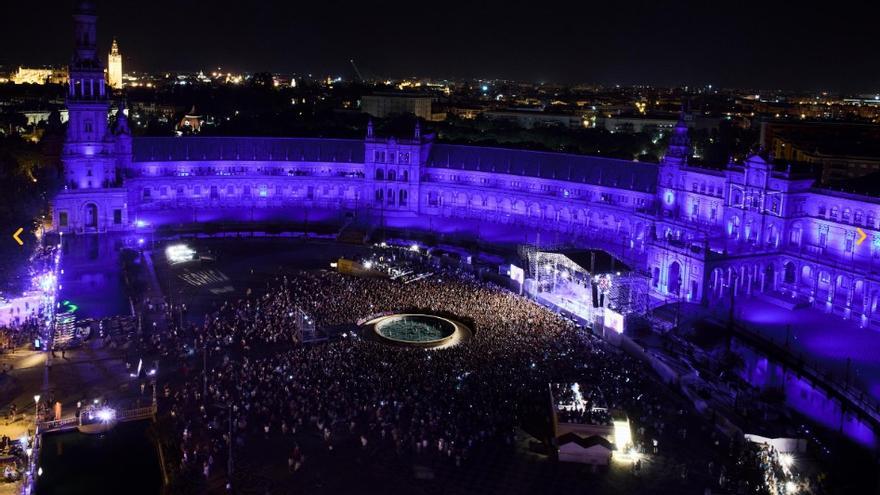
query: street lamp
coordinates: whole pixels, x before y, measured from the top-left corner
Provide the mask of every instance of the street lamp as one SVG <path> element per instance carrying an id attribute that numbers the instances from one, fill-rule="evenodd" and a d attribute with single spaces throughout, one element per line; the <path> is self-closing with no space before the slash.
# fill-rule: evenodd
<path id="1" fill-rule="evenodd" d="M 38 428 L 38 407 L 40 399 L 40 396 L 41 395 L 37 394 L 33 396 L 35 403 L 35 431 L 37 426 Z"/>

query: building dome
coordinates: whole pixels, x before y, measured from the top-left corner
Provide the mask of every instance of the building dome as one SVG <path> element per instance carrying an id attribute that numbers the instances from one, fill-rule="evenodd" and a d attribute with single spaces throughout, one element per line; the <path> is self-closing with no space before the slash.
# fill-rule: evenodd
<path id="1" fill-rule="evenodd" d="M 81 0 L 76 3 L 75 13 L 80 14 L 96 14 L 96 6 L 95 2 L 87 0 Z"/>

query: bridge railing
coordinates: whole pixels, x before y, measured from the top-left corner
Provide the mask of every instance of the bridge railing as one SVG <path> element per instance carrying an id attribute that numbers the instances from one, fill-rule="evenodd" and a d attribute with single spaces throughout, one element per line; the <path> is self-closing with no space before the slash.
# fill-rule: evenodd
<path id="1" fill-rule="evenodd" d="M 116 413 L 116 420 L 121 422 L 145 419 L 152 417 L 157 413 L 157 404 L 151 404 L 153 405 L 119 411 Z M 39 423 L 39 431 L 43 433 L 81 425 L 82 413 L 78 416 L 71 416 L 63 418 L 57 420 L 43 421 Z"/>

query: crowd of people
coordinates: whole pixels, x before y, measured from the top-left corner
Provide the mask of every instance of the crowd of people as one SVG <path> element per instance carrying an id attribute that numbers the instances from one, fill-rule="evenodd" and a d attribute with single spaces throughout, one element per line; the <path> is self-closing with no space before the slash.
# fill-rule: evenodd
<path id="1" fill-rule="evenodd" d="M 377 277 L 354 277 L 327 270 L 301 271 L 278 275 L 263 293 L 226 301 L 199 326 L 179 327 L 181 319 L 170 314 L 168 331 L 152 335 L 153 350 L 168 357 L 189 356 L 159 394 L 160 413 L 170 418 L 179 451 L 179 475 L 207 483 L 227 483 L 228 456 L 237 452 L 259 452 L 265 461 L 286 467 L 292 476 L 309 469 L 309 458 L 341 448 L 374 452 L 378 449 L 402 457 L 461 466 L 477 447 L 490 443 L 511 445 L 516 430 L 536 417 L 549 417 L 548 383 L 579 383 L 610 409 L 626 411 L 634 425 L 634 449 L 656 454 L 674 439 L 686 439 L 692 424 L 680 401 L 673 400 L 645 365 L 597 338 L 584 329 L 528 299 L 460 271 L 433 267 L 435 275 L 409 283 Z M 456 315 L 473 327 L 474 337 L 464 344 L 436 350 L 394 347 L 356 331 L 356 322 L 371 314 L 418 309 L 428 313 Z M 317 328 L 337 328 L 341 336 L 322 343 L 304 346 L 297 341 L 297 308 L 313 318 Z M 552 435 L 549 427 L 540 434 Z"/>

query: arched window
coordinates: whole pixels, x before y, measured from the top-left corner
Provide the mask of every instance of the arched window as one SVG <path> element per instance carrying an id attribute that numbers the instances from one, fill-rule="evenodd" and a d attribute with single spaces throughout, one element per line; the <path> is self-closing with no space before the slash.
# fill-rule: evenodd
<path id="1" fill-rule="evenodd" d="M 388 189 L 387 192 L 387 204 L 393 206 L 395 202 L 394 193 L 393 189 Z"/>
<path id="2" fill-rule="evenodd" d="M 854 214 L 854 223 L 861 225 L 863 221 L 863 212 L 860 210 L 856 210 Z"/>
<path id="3" fill-rule="evenodd" d="M 409 180 L 409 175 L 408 170 L 403 170 L 402 173 L 401 180 L 405 182 L 408 182 Z"/>
<path id="4" fill-rule="evenodd" d="M 833 219 L 837 219 L 839 210 L 837 206 L 833 206 L 830 210 L 830 218 Z"/>
<path id="5" fill-rule="evenodd" d="M 377 203 L 381 203 L 383 199 L 383 190 L 381 189 L 377 189 L 375 192 L 375 200 Z"/>
<path id="6" fill-rule="evenodd" d="M 842 216 L 842 220 L 848 222 L 850 221 L 851 215 L 851 211 L 848 207 L 843 210 Z"/>
<path id="7" fill-rule="evenodd" d="M 387 174 L 387 179 L 390 181 L 394 181 L 396 177 L 395 171 L 393 170 L 389 170 Z"/>
<path id="8" fill-rule="evenodd" d="M 384 171 L 381 169 L 376 169 L 375 179 L 378 180 L 384 180 Z"/>
<path id="9" fill-rule="evenodd" d="M 398 200 L 399 206 L 407 206 L 408 195 L 408 191 L 406 190 L 401 190 L 399 193 L 399 202 Z"/>

